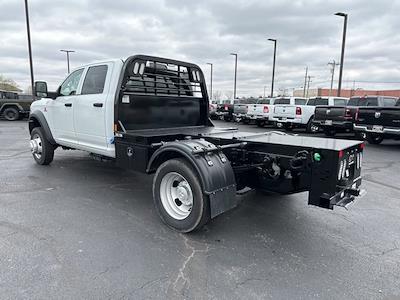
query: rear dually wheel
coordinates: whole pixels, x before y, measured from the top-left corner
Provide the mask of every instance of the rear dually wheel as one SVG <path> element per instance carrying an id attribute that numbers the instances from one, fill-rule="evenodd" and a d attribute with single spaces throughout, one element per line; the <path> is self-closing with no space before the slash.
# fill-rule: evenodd
<path id="1" fill-rule="evenodd" d="M 153 197 L 156 209 L 161 219 L 170 227 L 180 232 L 190 232 L 200 228 L 210 220 L 209 205 L 209 201 L 208 196 L 204 195 L 197 173 L 187 161 L 183 159 L 171 159 L 160 165 L 155 174 L 153 182 Z"/>

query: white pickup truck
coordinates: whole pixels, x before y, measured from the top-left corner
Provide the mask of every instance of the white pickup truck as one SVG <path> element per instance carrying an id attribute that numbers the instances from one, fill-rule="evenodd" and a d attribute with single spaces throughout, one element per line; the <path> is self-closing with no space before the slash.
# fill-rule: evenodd
<path id="1" fill-rule="evenodd" d="M 363 144 L 358 141 L 333 140 L 310 137 L 300 137 L 273 132 L 257 133 L 241 132 L 231 128 L 215 128 L 209 118 L 209 101 L 204 76 L 200 68 L 196 64 L 151 56 L 135 55 L 123 60 L 112 60 L 79 67 L 70 74 L 55 92 L 48 92 L 46 82 L 35 82 L 35 95 L 42 98 L 32 104 L 29 119 L 30 147 L 34 160 L 41 165 L 49 165 L 53 160 L 56 148 L 85 150 L 100 159 L 113 160 L 118 167 L 146 174 L 153 174 L 153 198 L 155 207 L 161 219 L 170 227 L 181 232 L 190 232 L 201 227 L 211 219 L 233 208 L 238 204 L 235 192 L 248 188 L 285 194 L 309 191 L 308 204 L 330 209 L 336 206 L 347 206 L 360 193 L 361 167 L 358 160 L 363 150 Z"/>
<path id="2" fill-rule="evenodd" d="M 248 105 L 247 115 L 243 118 L 243 122 L 248 124 L 253 121 L 255 122 L 257 126 L 262 127 L 270 123 L 270 117 L 273 110 L 274 99 L 272 98 L 265 98 L 257 101 L 257 103 L 255 104 Z"/>
<path id="3" fill-rule="evenodd" d="M 292 104 L 284 105 L 276 105 L 274 113 L 274 121 L 283 126 L 287 129 L 292 129 L 296 127 L 305 128 L 307 132 L 316 132 L 319 130 L 318 126 L 313 123 L 315 111 L 316 106 L 326 105 L 337 106 L 346 105 L 348 99 L 341 97 L 310 97 L 306 103 L 303 103 L 305 98 L 299 99 L 300 98 L 291 99 Z"/>

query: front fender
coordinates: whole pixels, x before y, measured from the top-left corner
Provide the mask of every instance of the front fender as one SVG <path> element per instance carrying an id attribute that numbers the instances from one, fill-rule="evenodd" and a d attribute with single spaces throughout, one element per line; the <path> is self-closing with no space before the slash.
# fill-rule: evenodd
<path id="1" fill-rule="evenodd" d="M 30 133 L 33 129 L 33 128 L 38 126 L 42 127 L 45 133 L 48 140 L 52 145 L 56 145 L 57 144 L 52 135 L 50 128 L 44 115 L 41 111 L 37 110 L 38 111 L 31 112 L 29 118 L 29 131 Z"/>
<path id="2" fill-rule="evenodd" d="M 169 159 L 179 157 L 184 157 L 193 166 L 197 173 L 204 193 L 209 197 L 210 201 L 211 216 L 212 218 L 228 210 L 233 208 L 237 205 L 236 192 L 236 183 L 234 173 L 231 164 L 225 155 L 221 152 L 206 152 L 199 154 L 194 154 L 193 151 L 210 148 L 211 149 L 216 146 L 202 139 L 177 141 L 164 143 L 161 147 L 154 152 L 148 163 L 147 172 L 152 173 L 162 163 Z"/>

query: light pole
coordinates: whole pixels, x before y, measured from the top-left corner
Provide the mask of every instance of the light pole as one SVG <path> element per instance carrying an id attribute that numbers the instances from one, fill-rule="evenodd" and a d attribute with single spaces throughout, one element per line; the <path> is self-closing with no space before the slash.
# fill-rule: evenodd
<path id="1" fill-rule="evenodd" d="M 210 65 L 210 87 L 211 101 L 213 98 L 213 63 L 208 63 L 206 64 Z"/>
<path id="2" fill-rule="evenodd" d="M 344 17 L 343 34 L 342 42 L 341 57 L 339 75 L 338 89 L 337 96 L 339 97 L 341 94 L 342 77 L 343 73 L 344 57 L 345 46 L 346 38 L 347 24 L 348 16 L 347 14 L 342 12 L 335 13 L 336 16 Z"/>
<path id="3" fill-rule="evenodd" d="M 237 61 L 238 57 L 237 53 L 230 53 L 230 55 L 235 56 L 235 66 L 234 81 L 234 98 L 233 100 L 237 99 L 236 98 L 236 93 L 237 77 Z"/>
<path id="4" fill-rule="evenodd" d="M 268 40 L 274 42 L 274 47 L 273 64 L 272 76 L 271 93 L 271 97 L 273 97 L 274 87 L 275 68 L 276 58 L 276 47 L 277 41 L 278 40 L 269 38 Z"/>
<path id="5" fill-rule="evenodd" d="M 70 66 L 69 53 L 72 53 L 76 51 L 72 50 L 63 50 L 63 49 L 59 51 L 67 53 L 66 54 L 67 59 L 67 63 L 68 75 L 70 72 Z"/>
<path id="6" fill-rule="evenodd" d="M 29 1 L 25 0 L 25 9 L 26 19 L 27 33 L 28 45 L 29 59 L 30 67 L 31 87 L 33 100 L 35 100 L 34 78 L 33 67 L 32 50 L 31 45 L 30 26 L 29 21 L 28 2 Z"/>
<path id="7" fill-rule="evenodd" d="M 266 96 L 266 90 L 267 86 L 264 86 L 264 94 L 263 98 L 267 97 Z"/>

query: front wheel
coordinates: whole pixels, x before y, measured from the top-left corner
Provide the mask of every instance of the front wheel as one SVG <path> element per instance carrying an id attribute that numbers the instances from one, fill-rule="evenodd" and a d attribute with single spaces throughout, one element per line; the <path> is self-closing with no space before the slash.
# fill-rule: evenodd
<path id="1" fill-rule="evenodd" d="M 382 135 L 376 134 L 367 134 L 366 137 L 367 141 L 371 144 L 380 144 L 383 140 L 384 139 Z"/>
<path id="2" fill-rule="evenodd" d="M 202 188 L 199 181 L 199 177 L 197 173 L 188 162 L 183 159 L 171 159 L 160 165 L 156 172 L 153 182 L 153 197 L 156 209 L 161 219 L 170 227 L 178 231 L 187 233 L 200 228 L 210 220 L 209 200 L 207 196 L 203 194 Z"/>
<path id="3" fill-rule="evenodd" d="M 40 127 L 36 127 L 32 130 L 31 135 L 30 146 L 33 157 L 36 162 L 40 165 L 47 165 L 51 163 L 54 157 L 54 152 L 55 148 L 47 139 L 42 128 Z"/>
<path id="4" fill-rule="evenodd" d="M 257 120 L 256 123 L 257 126 L 260 127 L 264 127 L 265 126 L 265 122 L 263 121 Z"/>

